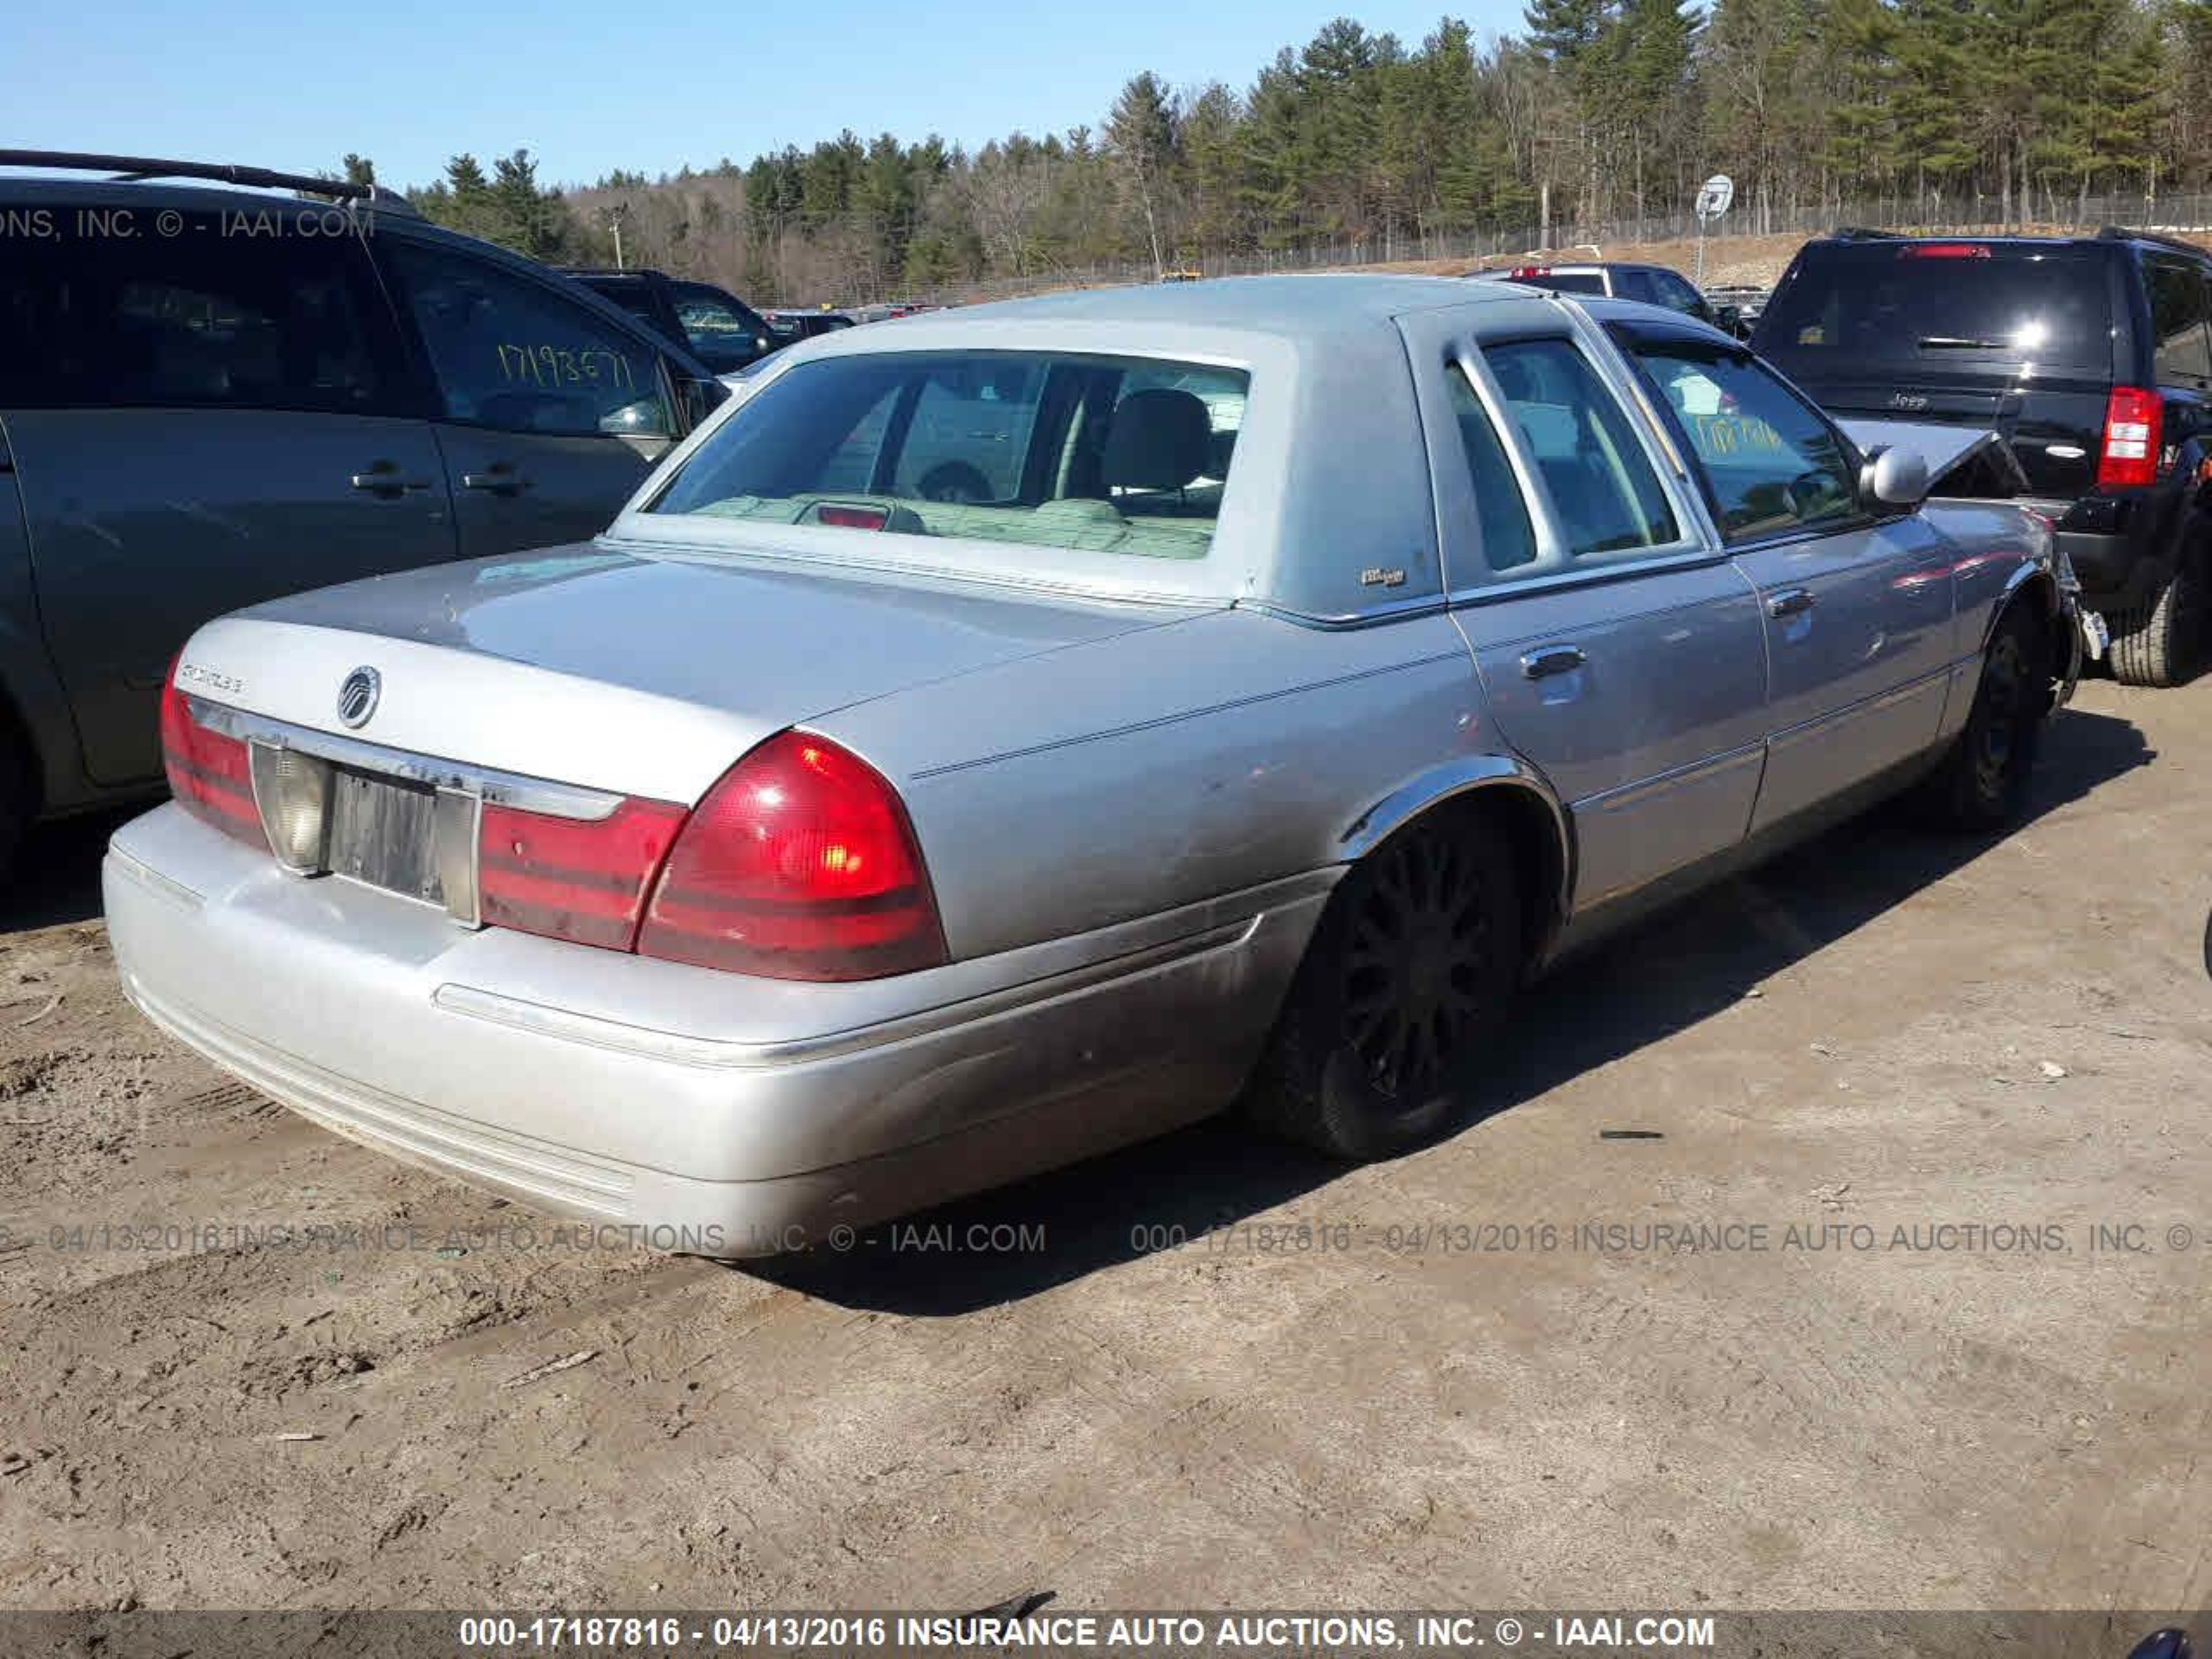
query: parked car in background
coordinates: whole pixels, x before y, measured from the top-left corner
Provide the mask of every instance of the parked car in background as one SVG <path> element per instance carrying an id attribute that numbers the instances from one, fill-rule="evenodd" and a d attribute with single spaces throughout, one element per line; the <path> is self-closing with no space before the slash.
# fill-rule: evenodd
<path id="1" fill-rule="evenodd" d="M 1497 272 L 1468 272 L 1558 293 L 1625 299 L 1660 306 L 1715 327 L 1723 327 L 1723 318 L 1688 280 L 1667 266 L 1620 262 L 1595 262 L 1584 264 L 1524 264 Z"/>
<path id="2" fill-rule="evenodd" d="M 1702 290 L 1705 297 L 1718 315 L 1726 318 L 1730 316 L 1746 331 L 1755 328 L 1771 291 L 1757 284 L 1707 284 Z"/>
<path id="3" fill-rule="evenodd" d="M 828 309 L 776 308 L 762 313 L 776 347 L 791 345 L 816 336 L 855 326 L 855 318 L 842 312 Z"/>
<path id="4" fill-rule="evenodd" d="M 264 605 L 202 628 L 171 680 L 164 730 L 178 798 L 115 835 L 104 876 L 111 942 L 127 992 L 156 1022 L 276 1098 L 351 1135 L 555 1208 L 649 1228 L 663 1249 L 762 1255 L 1245 1103 L 1262 1122 L 1338 1156 L 1382 1157 L 1438 1133 L 1503 1043 L 1516 988 L 1567 950 L 1885 792 L 1914 785 L 1937 817 L 1986 831 L 2019 812 L 2044 720 L 2076 662 L 2068 576 L 2044 519 L 2006 505 L 1923 503 L 1929 467 L 1901 427 L 1871 454 L 1732 340 L 1651 308 L 1423 278 L 1302 276 L 1072 293 L 839 334 L 773 359 L 596 539 L 561 553 L 442 567 Z M 941 498 L 927 480 L 957 462 L 983 486 Z"/>
<path id="5" fill-rule="evenodd" d="M 618 270 L 570 267 L 563 273 L 644 321 L 664 339 L 685 348 L 719 375 L 740 373 L 768 354 L 779 342 L 764 318 L 736 296 L 713 284 L 671 276 L 657 270 L 635 269 Z"/>
<path id="6" fill-rule="evenodd" d="M 2128 683 L 2170 686 L 2189 677 L 2203 655 L 2207 588 L 2212 578 L 2212 256 L 2191 244 L 2113 228 L 2097 235 L 2061 238 L 1927 238 L 1855 232 L 1806 244 L 1778 283 L 1754 336 L 1754 346 L 1829 410 L 1994 428 L 2010 440 L 2029 481 L 2023 499 L 2050 516 L 2085 587 L 2085 603 L 2109 626 L 2113 670 Z"/>
<path id="7" fill-rule="evenodd" d="M 0 870 L 26 823 L 160 789 L 157 702 L 177 647 L 207 618 L 274 595 L 410 566 L 572 541 L 598 527 L 721 391 L 703 365 L 542 266 L 416 219 L 401 200 L 323 180 L 154 159 L 0 150 L 0 167 L 138 175 L 137 181 L 0 174 L 0 215 L 16 226 L 0 293 Z M 259 188 L 217 188 L 153 181 L 211 178 Z M 309 190 L 334 200 L 307 201 L 269 188 Z"/>

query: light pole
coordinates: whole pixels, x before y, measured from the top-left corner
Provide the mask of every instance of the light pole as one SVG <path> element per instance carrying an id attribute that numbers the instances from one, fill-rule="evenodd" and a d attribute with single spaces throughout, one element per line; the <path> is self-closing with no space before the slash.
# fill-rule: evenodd
<path id="1" fill-rule="evenodd" d="M 629 204 L 626 201 L 616 206 L 609 214 L 608 222 L 613 236 L 616 264 L 618 270 L 625 269 L 622 239 L 622 222 L 628 211 Z"/>

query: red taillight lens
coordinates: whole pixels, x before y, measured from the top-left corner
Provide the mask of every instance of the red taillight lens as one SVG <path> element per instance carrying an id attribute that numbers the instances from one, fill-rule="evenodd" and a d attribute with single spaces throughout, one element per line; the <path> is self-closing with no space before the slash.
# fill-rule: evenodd
<path id="1" fill-rule="evenodd" d="M 641 955 L 769 977 L 818 981 L 867 980 L 938 965 L 949 959 L 933 897 L 912 826 L 894 790 L 882 776 L 850 753 L 819 736 L 788 731 L 758 746 L 719 781 L 691 814 L 661 875 L 637 942 Z"/>
<path id="2" fill-rule="evenodd" d="M 681 805 L 632 798 L 605 819 L 587 823 L 487 804 L 482 809 L 479 837 L 478 913 L 485 924 L 616 950 L 632 949 L 647 893 L 687 816 Z"/>
<path id="3" fill-rule="evenodd" d="M 160 726 L 164 766 L 173 796 L 189 813 L 240 841 L 266 851 L 267 842 L 252 789 L 248 747 L 243 741 L 210 730 L 194 719 L 188 698 L 177 684 L 175 663 L 162 692 Z"/>
<path id="4" fill-rule="evenodd" d="M 2110 393 L 2096 480 L 2099 489 L 2147 486 L 2156 482 L 2163 435 L 2163 402 L 2157 391 L 2117 385 Z"/>
<path id="5" fill-rule="evenodd" d="M 1541 266 L 1523 266 L 1511 269 L 1508 274 L 1508 280 L 1516 281 L 1548 275 L 1550 268 Z"/>
<path id="6" fill-rule="evenodd" d="M 1992 251 L 1986 244 L 1945 242 L 1942 243 L 1909 244 L 1900 251 L 1902 257 L 1938 259 L 1986 259 L 1992 257 Z"/>
<path id="7" fill-rule="evenodd" d="M 889 517 L 887 511 L 880 508 L 825 505 L 817 507 L 816 517 L 818 523 L 824 525 L 878 531 L 886 528 Z"/>

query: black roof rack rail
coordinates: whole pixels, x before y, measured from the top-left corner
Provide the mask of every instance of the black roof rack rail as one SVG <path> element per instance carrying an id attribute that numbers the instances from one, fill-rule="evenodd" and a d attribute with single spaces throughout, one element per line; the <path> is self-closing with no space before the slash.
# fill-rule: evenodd
<path id="1" fill-rule="evenodd" d="M 164 179 L 200 180 L 254 188 L 288 189 L 350 202 L 366 200 L 378 207 L 412 214 L 416 211 L 404 195 L 383 185 L 359 185 L 343 180 L 279 172 L 251 166 L 124 156 L 26 149 L 0 149 L 0 166 L 106 173 L 113 182 L 139 182 Z"/>
<path id="2" fill-rule="evenodd" d="M 1898 239 L 1900 233 L 1889 230 L 1849 226 L 1838 226 L 1829 234 L 1831 239 L 1850 241 Z"/>
<path id="3" fill-rule="evenodd" d="M 2101 226 L 2096 234 L 2100 239 L 2141 241 L 2173 249 L 2202 257 L 2212 251 L 2203 246 L 2177 237 L 2114 225 Z"/>

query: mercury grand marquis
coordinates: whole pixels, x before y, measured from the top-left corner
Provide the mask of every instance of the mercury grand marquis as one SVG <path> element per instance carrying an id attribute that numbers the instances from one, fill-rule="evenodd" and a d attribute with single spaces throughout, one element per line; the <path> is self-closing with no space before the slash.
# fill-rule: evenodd
<path id="1" fill-rule="evenodd" d="M 1923 499 L 1961 435 L 1891 424 L 1853 436 L 1732 339 L 1675 313 L 1440 279 L 1307 276 L 1058 296 L 829 335 L 787 351 L 661 465 L 595 542 L 387 575 L 256 607 L 199 629 L 174 667 L 161 727 L 174 799 L 113 836 L 104 887 L 122 982 L 147 1017 L 261 1090 L 340 1134 L 556 1211 L 654 1230 L 706 1255 L 760 1255 L 1090 1154 L 1240 1103 L 1260 1122 L 1348 1159 L 1394 1155 L 1445 1130 L 1504 1041 L 1516 990 L 1565 950 L 1885 793 L 1910 789 L 1936 817 L 1987 832 L 2019 813 L 2042 724 L 2080 668 L 2072 581 L 2045 521 L 2004 502 Z"/>

